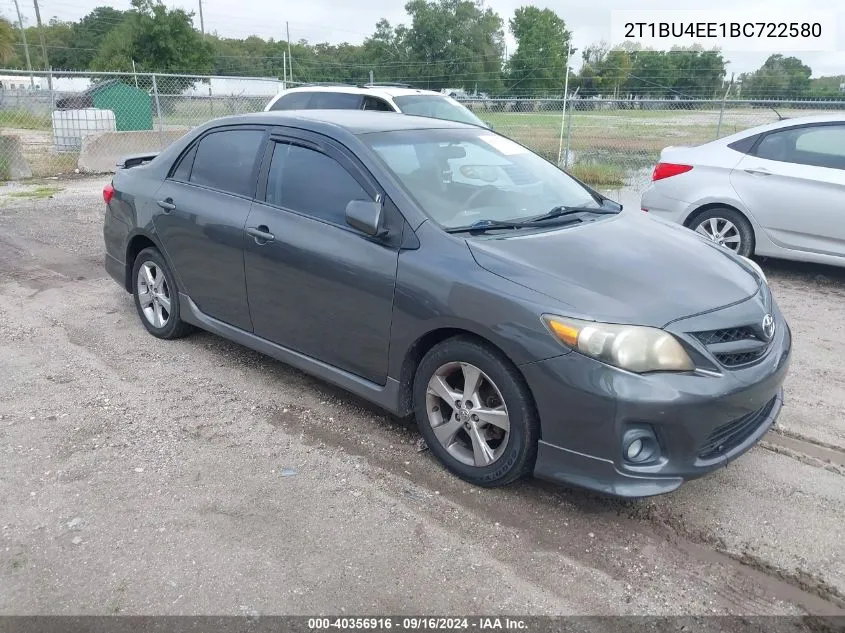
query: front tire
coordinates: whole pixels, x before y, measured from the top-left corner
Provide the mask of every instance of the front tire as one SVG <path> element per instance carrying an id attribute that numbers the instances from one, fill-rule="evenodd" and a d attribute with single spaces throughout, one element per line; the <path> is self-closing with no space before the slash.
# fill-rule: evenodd
<path id="1" fill-rule="evenodd" d="M 750 257 L 754 251 L 754 234 L 752 226 L 746 218 L 736 210 L 726 207 L 716 207 L 708 210 L 695 217 L 693 221 L 689 223 L 689 228 L 744 257 Z"/>
<path id="2" fill-rule="evenodd" d="M 168 340 L 183 337 L 191 331 L 191 326 L 181 320 L 177 286 L 174 277 L 161 253 L 155 248 L 146 248 L 139 253 L 134 262 L 132 275 L 133 283 L 133 294 L 136 308 L 142 323 L 150 334 L 158 338 Z"/>
<path id="3" fill-rule="evenodd" d="M 414 408 L 417 424 L 430 449 L 448 470 L 467 482 L 484 487 L 495 487 L 507 485 L 531 473 L 536 459 L 539 434 L 539 421 L 531 395 L 520 373 L 501 353 L 469 337 L 456 337 L 438 344 L 425 355 L 416 371 L 414 382 Z"/>

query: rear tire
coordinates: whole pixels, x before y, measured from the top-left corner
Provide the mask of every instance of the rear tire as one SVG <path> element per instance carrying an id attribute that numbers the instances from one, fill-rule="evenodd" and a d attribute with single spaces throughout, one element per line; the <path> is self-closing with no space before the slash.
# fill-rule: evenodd
<path id="1" fill-rule="evenodd" d="M 424 357 L 416 370 L 413 387 L 415 416 L 418 426 L 430 449 L 448 470 L 467 482 L 484 487 L 495 487 L 507 485 L 531 473 L 536 459 L 540 425 L 531 394 L 518 370 L 499 352 L 470 337 L 461 336 L 447 340 L 435 346 Z"/>
<path id="2" fill-rule="evenodd" d="M 132 280 L 132 288 L 135 305 L 142 323 L 150 334 L 158 338 L 168 340 L 180 338 L 191 332 L 193 327 L 181 320 L 177 285 L 174 277 L 161 253 L 155 248 L 150 247 L 143 250 L 138 254 L 133 265 Z"/>
<path id="3" fill-rule="evenodd" d="M 754 252 L 755 243 L 753 227 L 744 215 L 734 209 L 727 207 L 714 207 L 694 217 L 692 221 L 688 223 L 689 228 L 744 257 L 750 257 Z"/>

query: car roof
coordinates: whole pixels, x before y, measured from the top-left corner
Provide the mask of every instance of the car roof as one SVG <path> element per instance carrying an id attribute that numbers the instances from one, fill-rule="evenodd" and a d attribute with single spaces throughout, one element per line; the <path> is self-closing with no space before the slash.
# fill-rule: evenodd
<path id="1" fill-rule="evenodd" d="M 216 119 L 207 125 L 214 127 L 236 123 L 285 126 L 286 125 L 302 128 L 319 133 L 332 129 L 342 129 L 354 135 L 392 131 L 430 129 L 464 129 L 479 130 L 478 126 L 470 124 L 441 119 L 390 112 L 354 110 L 349 109 L 327 110 L 294 110 L 261 112 L 249 114 L 228 116 Z"/>
<path id="2" fill-rule="evenodd" d="M 447 95 L 435 91 L 413 88 L 397 86 L 367 85 L 359 86 L 340 84 L 336 85 L 305 85 L 287 89 L 279 93 L 279 95 L 300 92 L 326 92 L 356 94 L 366 94 L 391 98 L 400 96 L 423 95 L 446 97 Z"/>
<path id="3" fill-rule="evenodd" d="M 725 144 L 762 133 L 795 126 L 816 123 L 845 123 L 845 113 L 840 113 L 836 112 L 790 118 L 786 118 L 778 121 L 749 128 L 717 140 L 720 144 Z"/>

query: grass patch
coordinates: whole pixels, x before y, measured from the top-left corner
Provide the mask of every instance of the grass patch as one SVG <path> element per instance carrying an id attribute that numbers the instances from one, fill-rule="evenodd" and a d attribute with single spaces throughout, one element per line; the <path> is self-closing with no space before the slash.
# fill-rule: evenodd
<path id="1" fill-rule="evenodd" d="M 0 127 L 4 127 L 20 129 L 47 130 L 52 129 L 52 123 L 50 114 L 40 115 L 24 110 L 0 110 Z"/>
<path id="2" fill-rule="evenodd" d="M 38 186 L 34 188 L 7 194 L 10 198 L 29 199 L 44 199 L 49 198 L 62 191 L 62 187 L 52 186 Z"/>
<path id="3" fill-rule="evenodd" d="M 567 170 L 571 175 L 592 186 L 599 187 L 622 187 L 625 183 L 625 170 L 621 167 L 617 165 L 601 163 L 580 163 L 568 167 Z"/>

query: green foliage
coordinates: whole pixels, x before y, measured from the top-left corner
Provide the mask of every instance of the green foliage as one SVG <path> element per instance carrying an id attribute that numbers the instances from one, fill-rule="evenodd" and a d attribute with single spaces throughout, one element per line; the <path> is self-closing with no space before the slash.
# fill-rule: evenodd
<path id="1" fill-rule="evenodd" d="M 11 23 L 6 18 L 0 18 L 0 63 L 7 64 L 15 58 L 15 45 L 19 36 Z"/>
<path id="2" fill-rule="evenodd" d="M 517 9 L 509 23 L 510 29 L 517 42 L 517 49 L 509 61 L 508 70 L 511 83 L 509 90 L 512 94 L 528 94 L 538 96 L 546 96 L 554 94 L 562 94 L 564 88 L 568 51 L 571 34 L 566 28 L 565 22 L 550 9 L 540 9 L 534 6 L 524 6 Z"/>
<path id="3" fill-rule="evenodd" d="M 519 6 L 507 23 L 518 45 L 509 60 L 505 60 L 504 21 L 481 0 L 407 0 L 405 24 L 392 24 L 383 18 L 376 23 L 372 34 L 359 44 L 298 41 L 290 43 L 294 81 L 366 83 L 372 70 L 376 81 L 404 82 L 431 89 L 453 88 L 485 92 L 492 96 L 558 97 L 562 94 L 566 73 L 566 56 L 571 35 L 563 18 L 551 10 L 531 5 Z M 128 12 L 101 5 L 76 22 L 48 21 L 40 34 L 34 25 L 26 28 L 33 68 L 43 69 L 42 33 L 54 73 L 64 70 L 131 71 L 133 59 L 137 72 L 146 72 L 283 77 L 288 41 L 252 36 L 241 40 L 211 34 L 203 38 L 193 26 L 194 13 L 170 8 L 157 0 L 133 0 Z M 580 96 L 667 98 L 721 98 L 725 90 L 725 61 L 720 52 L 696 47 L 666 51 L 643 50 L 640 45 L 630 43 L 613 48 L 599 42 L 581 51 L 583 63 L 579 73 L 570 73 L 570 89 L 578 88 Z M 773 54 L 758 71 L 741 76 L 733 95 L 748 98 L 842 98 L 841 77 L 811 79 L 811 69 L 796 58 Z M 8 68 L 26 68 L 16 24 L 0 17 L 0 64 Z M 175 93 L 193 82 L 166 78 L 163 92 Z M 139 76 L 143 88 L 149 88 L 148 81 Z"/>
<path id="4" fill-rule="evenodd" d="M 785 57 L 780 54 L 774 54 L 769 57 L 758 71 L 742 75 L 742 97 L 756 99 L 785 99 L 805 96 L 810 90 L 812 69 L 795 57 Z"/>
<path id="5" fill-rule="evenodd" d="M 401 31 L 402 41 L 398 43 L 408 49 L 411 61 L 417 62 L 407 70 L 408 78 L 427 88 L 438 90 L 449 87 L 496 93 L 501 91 L 501 74 L 503 66 L 504 42 L 503 20 L 491 9 L 484 7 L 482 0 L 440 0 L 436 1 L 412 0 L 404 6 L 411 19 L 411 27 Z M 453 85 L 457 79 L 462 84 L 470 83 L 473 85 Z"/>
<path id="6" fill-rule="evenodd" d="M 706 51 L 693 48 L 664 51 L 643 50 L 638 46 L 618 47 L 612 50 L 600 44 L 589 47 L 583 54 L 584 62 L 578 80 L 581 95 L 625 96 L 630 95 L 648 98 L 712 98 L 718 95 L 723 85 L 725 61 L 718 51 Z"/>
<path id="7" fill-rule="evenodd" d="M 133 59 L 137 72 L 188 73 L 207 73 L 212 70 L 214 55 L 211 44 L 203 39 L 192 23 L 193 13 L 188 13 L 181 9 L 167 9 L 165 5 L 149 0 L 132 0 L 133 8 L 119 26 L 108 33 L 90 66 L 91 70 L 110 71 L 132 71 Z M 183 79 L 183 88 L 193 82 Z"/>

